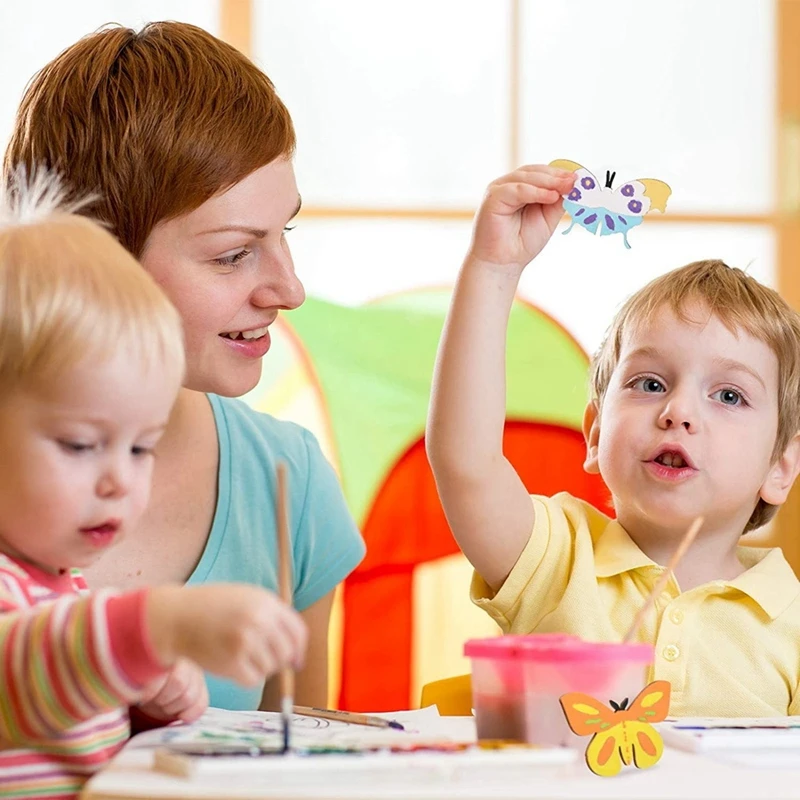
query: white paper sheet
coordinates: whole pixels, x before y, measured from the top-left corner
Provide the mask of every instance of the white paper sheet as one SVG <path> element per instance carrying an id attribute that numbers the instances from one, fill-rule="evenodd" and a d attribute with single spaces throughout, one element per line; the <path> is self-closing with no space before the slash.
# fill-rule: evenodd
<path id="1" fill-rule="evenodd" d="M 291 744 L 298 748 L 318 746 L 369 747 L 440 739 L 445 742 L 460 741 L 474 741 L 474 726 L 465 726 L 463 736 L 453 739 L 453 726 L 444 726 L 435 705 L 424 709 L 376 715 L 400 722 L 406 730 L 401 731 L 302 716 L 292 716 Z M 172 743 L 224 742 L 248 744 L 263 748 L 276 748 L 281 746 L 283 739 L 281 714 L 274 712 L 246 711 L 231 711 L 211 707 L 197 722 L 187 725 L 175 725 L 138 734 L 125 747 L 129 749 L 160 746 Z"/>

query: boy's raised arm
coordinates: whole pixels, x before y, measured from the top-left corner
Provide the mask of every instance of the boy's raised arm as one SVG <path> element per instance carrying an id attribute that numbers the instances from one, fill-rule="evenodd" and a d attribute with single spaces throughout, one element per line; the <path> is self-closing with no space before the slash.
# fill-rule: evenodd
<path id="1" fill-rule="evenodd" d="M 505 390 L 506 332 L 512 304 L 522 271 L 547 243 L 563 212 L 561 195 L 570 191 L 575 174 L 546 166 L 523 167 L 490 184 L 475 218 L 471 245 L 458 277 L 438 351 L 426 435 L 426 447 L 446 516 L 461 549 L 485 581 L 495 590 L 502 585 L 528 541 L 535 519 L 527 489 L 501 450 L 507 397 Z"/>

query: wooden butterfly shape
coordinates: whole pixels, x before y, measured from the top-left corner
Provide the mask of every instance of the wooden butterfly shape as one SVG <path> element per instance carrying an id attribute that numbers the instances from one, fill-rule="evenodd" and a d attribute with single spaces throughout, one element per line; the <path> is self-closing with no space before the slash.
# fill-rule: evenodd
<path id="1" fill-rule="evenodd" d="M 555 160 L 549 166 L 576 172 L 576 180 L 572 190 L 564 198 L 564 208 L 573 221 L 564 234 L 569 233 L 576 223 L 594 235 L 622 234 L 625 247 L 631 249 L 626 235 L 628 230 L 642 223 L 645 214 L 653 210 L 666 211 L 667 201 L 671 194 L 671 188 L 663 181 L 652 179 L 640 179 L 629 181 L 614 189 L 615 172 L 606 171 L 604 186 L 593 173 L 575 162 L 567 160 Z"/>
<path id="2" fill-rule="evenodd" d="M 576 735 L 583 736 L 593 734 L 586 751 L 586 761 L 590 770 L 600 776 L 609 777 L 618 774 L 624 765 L 634 763 L 637 768 L 643 769 L 651 767 L 659 761 L 663 752 L 663 740 L 650 723 L 663 721 L 668 716 L 671 689 L 669 681 L 658 680 L 651 683 L 642 690 L 629 707 L 627 698 L 618 704 L 611 700 L 611 708 L 584 693 L 567 693 L 559 699 L 570 728 Z"/>

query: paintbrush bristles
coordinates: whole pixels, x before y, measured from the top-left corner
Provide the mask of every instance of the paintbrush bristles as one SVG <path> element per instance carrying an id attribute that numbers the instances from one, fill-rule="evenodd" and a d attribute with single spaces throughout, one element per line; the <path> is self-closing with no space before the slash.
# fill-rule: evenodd
<path id="1" fill-rule="evenodd" d="M 675 569 L 698 534 L 704 521 L 702 517 L 697 517 L 691 525 L 680 542 L 667 566 L 640 609 L 623 639 L 623 643 L 629 643 L 636 635 L 650 607 L 656 600 L 666 586 Z"/>

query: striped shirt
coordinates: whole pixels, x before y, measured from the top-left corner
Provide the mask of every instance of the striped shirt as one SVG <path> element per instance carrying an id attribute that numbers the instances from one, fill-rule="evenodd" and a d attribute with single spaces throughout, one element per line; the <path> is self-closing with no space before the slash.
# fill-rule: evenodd
<path id="1" fill-rule="evenodd" d="M 47 798 L 57 800 L 76 797 L 89 776 L 107 764 L 129 737 L 128 704 L 137 700 L 142 686 L 164 672 L 149 643 L 144 616 L 147 589 L 119 595 L 108 591 L 89 593 L 82 575 L 76 570 L 54 576 L 0 554 L 0 796 L 6 800 L 13 798 Z"/>

